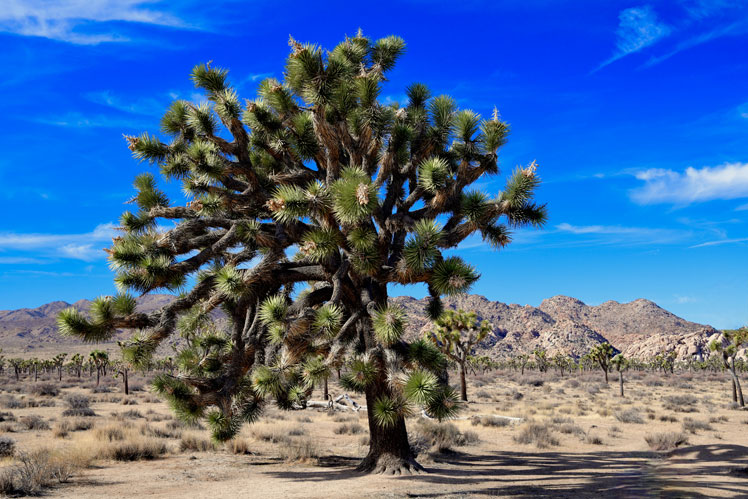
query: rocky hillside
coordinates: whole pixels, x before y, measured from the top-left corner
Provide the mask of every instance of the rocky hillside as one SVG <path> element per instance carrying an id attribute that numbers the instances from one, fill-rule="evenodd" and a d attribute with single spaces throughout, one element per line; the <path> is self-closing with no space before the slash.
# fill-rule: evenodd
<path id="1" fill-rule="evenodd" d="M 539 307 L 525 306 L 491 301 L 480 295 L 466 295 L 444 300 L 447 307 L 476 311 L 480 319 L 487 319 L 493 326 L 492 332 L 480 347 L 481 352 L 495 358 L 500 358 L 540 348 L 546 349 L 550 353 L 562 352 L 577 356 L 584 354 L 595 344 L 608 341 L 628 356 L 646 357 L 665 351 L 676 350 L 681 359 L 691 356 L 708 357 L 708 342 L 719 333 L 713 328 L 681 319 L 650 301 L 641 299 L 626 303 L 609 301 L 597 306 L 589 306 L 576 299 L 564 296 L 556 296 L 543 301 Z M 58 335 L 55 316 L 70 304 L 58 300 L 33 309 L 0 311 L 0 344 L 7 351 L 33 351 L 40 348 L 46 351 L 55 346 L 79 345 L 80 341 Z M 407 297 L 396 297 L 391 299 L 406 310 L 410 319 L 409 333 L 412 337 L 421 334 L 428 323 L 424 312 L 426 301 Z M 147 312 L 163 306 L 173 298 L 169 295 L 148 295 L 138 299 L 138 309 Z M 90 307 L 90 300 L 80 300 L 72 305 L 84 311 Z"/>

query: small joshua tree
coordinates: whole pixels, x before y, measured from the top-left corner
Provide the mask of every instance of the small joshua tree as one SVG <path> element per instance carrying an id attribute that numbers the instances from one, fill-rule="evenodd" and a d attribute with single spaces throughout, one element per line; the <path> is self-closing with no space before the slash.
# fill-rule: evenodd
<path id="1" fill-rule="evenodd" d="M 80 378 L 82 373 L 84 362 L 84 357 L 79 353 L 75 353 L 71 358 L 69 365 L 76 374 L 77 377 Z"/>
<path id="2" fill-rule="evenodd" d="M 742 389 L 736 369 L 736 358 L 740 347 L 748 342 L 748 329 L 743 328 L 738 330 L 723 330 L 723 338 L 712 341 L 709 346 L 712 352 L 716 352 L 721 354 L 723 367 L 730 373 L 732 384 L 732 392 L 733 402 L 739 403 L 741 407 L 745 407 L 745 404 Z"/>
<path id="3" fill-rule="evenodd" d="M 554 368 L 558 370 L 562 378 L 565 370 L 571 370 L 573 365 L 573 360 L 569 356 L 559 352 L 554 355 L 551 362 Z"/>
<path id="4" fill-rule="evenodd" d="M 105 374 L 106 365 L 108 364 L 109 360 L 109 356 L 105 351 L 99 350 L 93 350 L 89 355 L 90 363 L 95 367 L 97 376 L 96 383 L 97 388 L 100 383 L 100 378 L 102 374 Z"/>
<path id="5" fill-rule="evenodd" d="M 482 341 L 491 330 L 491 326 L 485 319 L 479 324 L 477 320 L 477 314 L 473 312 L 446 310 L 439 318 L 434 321 L 434 327 L 429 331 L 425 335 L 440 351 L 457 364 L 460 378 L 460 392 L 462 401 L 467 401 L 466 368 L 474 347 Z"/>
<path id="6" fill-rule="evenodd" d="M 52 365 L 56 368 L 58 375 L 59 380 L 62 381 L 62 372 L 64 365 L 65 360 L 68 354 L 66 353 L 60 353 L 54 357 L 51 361 Z"/>
<path id="7" fill-rule="evenodd" d="M 546 350 L 542 349 L 535 349 L 533 352 L 537 368 L 542 374 L 547 371 L 549 365 L 549 361 Z"/>
<path id="8" fill-rule="evenodd" d="M 406 88 L 407 102 L 389 104 L 378 101 L 388 74 L 405 50 L 405 43 L 395 35 L 372 41 L 359 32 L 329 51 L 291 39 L 282 82 L 272 77 L 260 82 L 256 98 L 243 105 L 225 70 L 204 63 L 194 68 L 191 80 L 206 95 L 203 104 L 176 100 L 162 118 L 162 137 L 147 134 L 126 138 L 135 158 L 157 165 L 164 178 L 180 180 L 190 201 L 172 203 L 149 172 L 135 179 L 137 210 L 121 216 L 122 233 L 108 250 L 120 291 L 138 293 L 182 289 L 193 283 L 177 300 L 152 313 L 139 313 L 131 296 L 102 297 L 92 303 L 90 317 L 72 309 L 60 314 L 60 330 L 93 341 L 106 340 L 119 328 L 140 329 L 125 349 L 135 362 L 143 362 L 175 331 L 178 319 L 187 313 L 208 314 L 219 306 L 229 318 L 229 330 L 200 362 L 194 352 L 210 346 L 204 341 L 177 354 L 178 375 L 160 375 L 154 385 L 184 418 L 207 419 L 216 440 L 232 439 L 244 423 L 255 421 L 267 399 L 287 408 L 302 403 L 307 392 L 342 361 L 348 366 L 341 382 L 366 396 L 370 435 L 369 453 L 358 469 L 397 474 L 419 469 L 408 441 L 405 419 L 414 404 L 428 405 L 430 415 L 454 414 L 454 394 L 434 380 L 443 367 L 442 356 L 427 341 L 404 341 L 405 314 L 388 302 L 388 284 L 425 284 L 429 293 L 429 316 L 436 319 L 441 314 L 441 296 L 467 292 L 480 275 L 462 258 L 442 254 L 475 233 L 496 249 L 510 243 L 510 228 L 544 225 L 547 210 L 532 199 L 540 182 L 534 163 L 513 172 L 499 196 L 493 198 L 473 187 L 498 171 L 498 149 L 506 142 L 509 128 L 496 112 L 487 121 L 471 110 L 460 110 L 450 96 L 432 96 L 427 86 L 418 82 Z M 175 224 L 163 232 L 164 219 Z"/>
<path id="9" fill-rule="evenodd" d="M 615 353 L 614 349 L 608 342 L 604 342 L 593 347 L 588 354 L 593 361 L 603 370 L 606 384 L 608 383 L 608 372 L 610 368 L 610 362 Z"/>
<path id="10" fill-rule="evenodd" d="M 523 377 L 525 368 L 529 362 L 530 358 L 529 355 L 525 354 L 521 354 L 515 357 L 516 362 L 519 366 L 521 371 L 521 377 L 522 375 Z"/>
<path id="11" fill-rule="evenodd" d="M 624 397 L 624 384 L 623 371 L 629 367 L 629 360 L 624 357 L 622 353 L 619 353 L 612 358 L 610 362 L 613 367 L 617 370 L 619 375 L 620 395 L 622 397 Z"/>

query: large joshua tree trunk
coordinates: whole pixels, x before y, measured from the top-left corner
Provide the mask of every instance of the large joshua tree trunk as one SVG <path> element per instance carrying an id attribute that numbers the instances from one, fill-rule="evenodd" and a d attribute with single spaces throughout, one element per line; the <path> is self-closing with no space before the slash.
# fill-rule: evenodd
<path id="1" fill-rule="evenodd" d="M 733 381 L 734 385 L 737 389 L 737 394 L 738 402 L 742 408 L 745 404 L 742 389 L 736 372 L 735 365 L 735 357 L 732 357 L 729 370 L 731 374 Z"/>
<path id="2" fill-rule="evenodd" d="M 623 371 L 619 371 L 619 378 L 620 392 L 620 396 L 623 397 L 624 397 L 624 388 Z"/>
<path id="3" fill-rule="evenodd" d="M 467 396 L 466 377 L 465 361 L 463 360 L 458 363 L 459 369 L 460 380 L 461 396 L 461 401 L 467 402 L 468 400 Z"/>
<path id="4" fill-rule="evenodd" d="M 410 447 L 404 418 L 399 416 L 393 425 L 386 427 L 380 426 L 374 417 L 372 409 L 377 399 L 382 396 L 391 395 L 384 378 L 374 383 L 366 392 L 370 438 L 369 453 L 357 467 L 357 471 L 397 475 L 415 473 L 423 471 L 422 467 L 416 462 Z"/>

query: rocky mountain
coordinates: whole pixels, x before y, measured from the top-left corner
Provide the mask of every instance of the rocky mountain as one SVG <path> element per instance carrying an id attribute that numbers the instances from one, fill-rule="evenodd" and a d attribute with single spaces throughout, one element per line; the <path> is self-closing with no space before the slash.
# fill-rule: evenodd
<path id="1" fill-rule="evenodd" d="M 708 343 L 720 333 L 710 326 L 693 323 L 678 317 L 648 300 L 640 299 L 627 303 L 609 301 L 597 306 L 590 306 L 574 298 L 563 296 L 555 296 L 545 300 L 537 307 L 492 301 L 480 295 L 465 295 L 444 299 L 445 306 L 454 309 L 475 310 L 481 320 L 488 320 L 492 325 L 492 332 L 479 348 L 481 353 L 497 358 L 531 352 L 536 348 L 546 349 L 551 355 L 558 352 L 579 356 L 589 351 L 595 344 L 607 341 L 627 356 L 646 357 L 665 351 L 676 350 L 681 359 L 693 356 L 703 358 L 709 355 Z M 32 351 L 80 344 L 80 340 L 59 336 L 56 325 L 56 315 L 72 304 L 56 301 L 31 309 L 0 311 L 0 345 L 7 351 Z M 403 296 L 391 298 L 393 302 L 404 308 L 409 316 L 408 334 L 412 337 L 419 335 L 429 326 L 424 312 L 426 301 Z M 147 295 L 138 299 L 138 309 L 147 312 L 161 307 L 173 298 L 169 295 Z M 72 305 L 84 311 L 90 307 L 90 300 L 80 300 Z M 120 333 L 113 340 L 121 339 L 127 333 Z"/>
<path id="2" fill-rule="evenodd" d="M 518 353 L 530 353 L 536 348 L 542 348 L 552 354 L 560 352 L 578 356 L 588 352 L 593 345 L 607 341 L 627 356 L 646 357 L 665 351 L 676 350 L 681 359 L 691 356 L 702 358 L 709 357 L 708 343 L 720 333 L 710 326 L 693 323 L 678 317 L 648 300 L 640 299 L 627 303 L 609 301 L 597 306 L 590 306 L 577 299 L 565 296 L 557 296 L 544 300 L 539 307 L 524 306 L 491 301 L 479 295 L 467 295 L 444 300 L 445 307 L 454 309 L 475 310 L 480 319 L 488 320 L 493 326 L 493 330 L 479 350 L 495 359 Z M 406 309 L 410 318 L 410 335 L 419 335 L 427 325 L 424 309 L 427 300 L 417 300 L 407 297 L 395 297 L 394 301 Z"/>

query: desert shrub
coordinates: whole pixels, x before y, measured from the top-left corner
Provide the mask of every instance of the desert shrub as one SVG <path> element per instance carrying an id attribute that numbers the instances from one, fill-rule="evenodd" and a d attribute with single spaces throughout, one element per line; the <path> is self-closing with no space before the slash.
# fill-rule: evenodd
<path id="1" fill-rule="evenodd" d="M 124 419 L 142 419 L 145 417 L 138 410 L 130 409 L 132 410 L 125 411 L 120 413 L 119 416 L 120 417 Z"/>
<path id="2" fill-rule="evenodd" d="M 57 405 L 55 400 L 52 398 L 46 398 L 39 400 L 35 400 L 35 407 L 54 407 Z"/>
<path id="3" fill-rule="evenodd" d="M 665 422 L 677 422 L 678 420 L 678 418 L 672 415 L 661 415 L 659 418 L 660 421 Z"/>
<path id="4" fill-rule="evenodd" d="M 249 443 L 246 439 L 240 438 L 235 438 L 226 443 L 226 446 L 229 451 L 234 454 L 252 454 Z"/>
<path id="5" fill-rule="evenodd" d="M 15 440 L 8 437 L 0 437 L 0 457 L 7 457 L 12 456 L 15 452 L 16 444 Z"/>
<path id="6" fill-rule="evenodd" d="M 493 395 L 489 392 L 485 390 L 479 390 L 473 395 L 477 398 L 487 399 L 491 399 Z"/>
<path id="7" fill-rule="evenodd" d="M 19 409 L 28 407 L 27 401 L 11 395 L 3 397 L 2 404 L 3 408 L 8 409 Z"/>
<path id="8" fill-rule="evenodd" d="M 710 417 L 709 422 L 712 423 L 724 423 L 729 422 L 729 418 L 726 416 L 722 415 L 720 416 L 716 416 Z"/>
<path id="9" fill-rule="evenodd" d="M 284 459 L 287 462 L 307 462 L 316 460 L 319 456 L 319 451 L 314 441 L 308 437 L 305 438 L 293 439 L 286 445 L 281 446 L 280 451 L 280 457 Z"/>
<path id="10" fill-rule="evenodd" d="M 700 430 L 712 430 L 711 425 L 705 421 L 695 420 L 691 418 L 687 417 L 683 421 L 683 430 L 693 434 Z"/>
<path id="11" fill-rule="evenodd" d="M 306 430 L 302 427 L 298 426 L 293 426 L 295 427 L 291 427 L 288 431 L 288 435 L 291 436 L 302 436 L 306 434 Z"/>
<path id="12" fill-rule="evenodd" d="M 471 419 L 471 424 L 475 426 L 479 425 L 487 427 L 505 427 L 510 424 L 511 420 L 505 417 L 494 416 L 492 415 L 488 415 L 486 416 L 473 416 Z"/>
<path id="13" fill-rule="evenodd" d="M 519 379 L 519 383 L 521 385 L 527 385 L 535 387 L 542 387 L 544 384 L 544 380 L 540 378 L 536 377 L 527 377 Z"/>
<path id="14" fill-rule="evenodd" d="M 258 440 L 275 444 L 278 443 L 287 443 L 291 440 L 284 428 L 272 427 L 266 428 L 259 427 L 252 430 L 252 436 Z"/>
<path id="15" fill-rule="evenodd" d="M 28 430 L 49 430 L 50 426 L 41 416 L 35 415 L 28 415 L 20 418 L 19 422 L 22 427 Z"/>
<path id="16" fill-rule="evenodd" d="M 520 444 L 534 444 L 539 448 L 545 448 L 559 445 L 559 441 L 552 433 L 550 425 L 546 423 L 539 423 L 531 422 L 524 426 L 518 435 L 513 436 L 513 440 Z"/>
<path id="17" fill-rule="evenodd" d="M 53 429 L 53 434 L 55 437 L 62 438 L 66 437 L 70 432 L 81 431 L 87 431 L 93 427 L 93 422 L 87 419 L 81 418 L 76 418 L 74 419 L 64 419 L 56 423 Z"/>
<path id="18" fill-rule="evenodd" d="M 571 379 L 566 381 L 566 386 L 570 388 L 576 388 L 580 386 L 580 382 L 575 379 Z"/>
<path id="19" fill-rule="evenodd" d="M 347 422 L 356 421 L 357 419 L 355 415 L 347 414 L 339 414 L 329 413 L 334 416 L 332 418 L 333 422 L 339 423 L 343 423 Z"/>
<path id="20" fill-rule="evenodd" d="M 338 426 L 333 430 L 335 434 L 349 434 L 354 435 L 363 433 L 365 430 L 363 426 L 357 423 L 353 423 L 351 424 L 342 424 Z"/>
<path id="21" fill-rule="evenodd" d="M 180 441 L 180 450 L 183 452 L 187 451 L 194 452 L 207 452 L 215 449 L 215 445 L 210 439 L 192 434 L 187 434 L 182 437 Z"/>
<path id="22" fill-rule="evenodd" d="M 156 411 L 150 410 L 146 413 L 145 417 L 146 417 L 147 421 L 152 422 L 159 422 L 171 419 L 171 417 L 170 416 L 155 412 Z"/>
<path id="23" fill-rule="evenodd" d="M 46 488 L 56 483 L 66 483 L 78 468 L 74 461 L 67 460 L 63 457 L 46 449 L 39 449 L 28 453 L 18 453 L 16 465 L 4 469 L 0 475 L 0 493 L 7 495 L 38 495 Z"/>
<path id="24" fill-rule="evenodd" d="M 600 393 L 600 390 L 599 385 L 595 384 L 596 385 L 588 385 L 586 388 L 587 393 L 591 395 L 596 395 Z"/>
<path id="25" fill-rule="evenodd" d="M 615 417 L 619 422 L 626 423 L 643 424 L 644 420 L 636 409 L 631 408 L 624 410 L 615 412 Z"/>
<path id="26" fill-rule="evenodd" d="M 129 438 L 125 440 L 113 442 L 103 450 L 103 456 L 118 461 L 127 461 L 150 460 L 155 459 L 167 452 L 166 444 L 157 439 L 147 439 Z"/>
<path id="27" fill-rule="evenodd" d="M 649 387 L 659 387 L 663 386 L 663 380 L 658 377 L 651 376 L 647 376 L 643 381 L 644 384 Z"/>
<path id="28" fill-rule="evenodd" d="M 587 444 L 594 445 L 603 445 L 604 443 L 602 439 L 602 438 L 595 434 L 589 433 L 588 433 L 585 440 Z"/>
<path id="29" fill-rule="evenodd" d="M 62 412 L 62 416 L 69 417 L 95 417 L 96 415 L 95 411 L 88 407 L 83 408 L 70 408 L 66 409 Z"/>
<path id="30" fill-rule="evenodd" d="M 144 385 L 141 383 L 130 383 L 129 386 L 129 391 L 132 392 L 143 392 L 144 390 Z"/>
<path id="31" fill-rule="evenodd" d="M 35 395 L 42 396 L 49 396 L 53 397 L 59 395 L 60 389 L 57 385 L 50 383 L 38 383 L 31 386 L 30 393 Z"/>
<path id="32" fill-rule="evenodd" d="M 125 432 L 121 427 L 113 425 L 109 425 L 104 427 L 96 428 L 94 435 L 97 440 L 110 442 L 117 441 L 121 441 L 125 439 Z"/>
<path id="33" fill-rule="evenodd" d="M 681 445 L 687 444 L 688 440 L 686 434 L 681 432 L 680 433 L 672 432 L 664 432 L 660 433 L 648 434 L 643 437 L 651 449 L 657 451 L 668 451 L 676 448 Z"/>
<path id="34" fill-rule="evenodd" d="M 620 432 L 621 434 L 621 429 L 617 426 L 613 426 L 609 428 L 608 433 L 611 436 L 617 436 Z"/>
<path id="35" fill-rule="evenodd" d="M 554 428 L 557 431 L 563 434 L 572 434 L 582 438 L 585 434 L 584 430 L 579 426 L 575 424 L 571 423 L 564 423 L 559 425 L 555 425 Z"/>
<path id="36" fill-rule="evenodd" d="M 94 386 L 91 390 L 91 392 L 97 394 L 106 393 L 110 393 L 110 388 L 106 385 L 99 385 L 98 387 Z"/>
<path id="37" fill-rule="evenodd" d="M 152 426 L 145 424 L 140 427 L 140 431 L 142 435 L 153 436 L 160 438 L 172 438 L 177 439 L 182 437 L 182 430 L 180 429 L 163 428 L 156 426 Z"/>
<path id="38" fill-rule="evenodd" d="M 413 440 L 418 451 L 430 449 L 437 452 L 443 453 L 451 451 L 452 447 L 473 445 L 480 441 L 476 433 L 471 431 L 461 432 L 453 423 L 439 423 L 426 420 L 421 420 L 416 426 L 415 430 L 416 438 Z"/>
<path id="39" fill-rule="evenodd" d="M 80 394 L 70 394 L 65 397 L 64 401 L 68 408 L 75 409 L 84 409 L 90 407 L 90 400 L 87 396 Z"/>
<path id="40" fill-rule="evenodd" d="M 11 412 L 0 412 L 0 422 L 13 422 L 17 420 L 16 416 Z"/>
<path id="41" fill-rule="evenodd" d="M 518 401 L 524 398 L 524 394 L 523 393 L 516 390 L 513 390 L 510 394 L 511 398 L 516 401 Z"/>
<path id="42" fill-rule="evenodd" d="M 133 398 L 132 398 L 124 397 L 126 398 L 122 398 L 121 403 L 123 405 L 139 405 L 137 400 Z"/>
<path id="43" fill-rule="evenodd" d="M 698 410 L 694 407 L 696 404 L 698 399 L 694 396 L 689 394 L 681 394 L 679 395 L 675 395 L 665 396 L 663 399 L 665 409 L 677 412 L 695 412 Z"/>
<path id="44" fill-rule="evenodd" d="M 297 422 L 302 423 L 312 423 L 312 419 L 310 417 L 306 416 L 301 416 L 297 418 Z"/>

